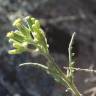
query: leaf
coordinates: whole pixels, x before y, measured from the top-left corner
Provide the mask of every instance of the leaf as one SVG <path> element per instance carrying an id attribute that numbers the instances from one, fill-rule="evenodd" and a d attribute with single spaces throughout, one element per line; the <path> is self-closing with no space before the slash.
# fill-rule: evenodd
<path id="1" fill-rule="evenodd" d="M 48 67 L 39 63 L 35 63 L 29 62 L 27 63 L 22 63 L 18 66 L 20 67 L 28 65 L 30 65 L 37 68 L 40 68 L 45 71 L 48 71 Z"/>

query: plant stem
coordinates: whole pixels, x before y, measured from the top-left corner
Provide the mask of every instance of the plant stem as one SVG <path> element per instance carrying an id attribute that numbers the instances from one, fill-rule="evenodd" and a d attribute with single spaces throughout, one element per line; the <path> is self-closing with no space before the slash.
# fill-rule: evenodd
<path id="1" fill-rule="evenodd" d="M 70 89 L 75 96 L 81 96 L 81 95 L 74 83 L 73 81 L 72 83 L 68 83 L 68 85 Z"/>
<path id="2" fill-rule="evenodd" d="M 57 72 L 51 75 L 54 77 L 53 75 L 56 75 L 59 79 L 60 80 L 59 83 L 65 86 L 66 86 L 67 85 L 70 90 L 75 96 L 81 96 L 80 92 L 79 92 L 74 83 L 75 82 L 71 82 L 70 80 L 66 75 L 57 65 L 54 60 L 50 55 L 51 54 L 47 54 L 46 57 L 48 60 L 49 63 L 50 61 L 49 67 L 50 65 L 53 70 L 53 67 L 56 71 Z M 66 85 L 65 85 L 65 84 L 66 84 Z"/>

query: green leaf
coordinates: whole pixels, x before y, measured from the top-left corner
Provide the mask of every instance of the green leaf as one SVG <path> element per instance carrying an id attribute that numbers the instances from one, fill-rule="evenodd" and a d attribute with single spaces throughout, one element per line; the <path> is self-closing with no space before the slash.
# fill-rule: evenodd
<path id="1" fill-rule="evenodd" d="M 26 65 L 30 65 L 34 67 L 39 68 L 45 71 L 48 71 L 48 67 L 42 64 L 38 63 L 35 63 L 29 62 L 27 63 L 23 63 L 19 65 L 19 67 L 26 66 Z"/>

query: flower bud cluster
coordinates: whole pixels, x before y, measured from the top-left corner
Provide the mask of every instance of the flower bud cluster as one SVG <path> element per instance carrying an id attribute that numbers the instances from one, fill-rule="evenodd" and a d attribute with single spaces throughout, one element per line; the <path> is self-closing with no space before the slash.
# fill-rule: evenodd
<path id="1" fill-rule="evenodd" d="M 36 19 L 32 17 L 28 16 L 22 19 L 19 18 L 17 19 L 13 22 L 13 26 L 17 28 L 17 30 L 13 31 L 7 33 L 7 37 L 9 38 L 9 42 L 13 44 L 12 45 L 14 49 L 8 51 L 10 55 L 11 54 L 19 54 L 26 51 L 32 51 L 41 53 L 45 54 L 48 53 L 48 46 L 46 38 L 44 33 L 40 26 L 40 24 L 39 20 Z"/>

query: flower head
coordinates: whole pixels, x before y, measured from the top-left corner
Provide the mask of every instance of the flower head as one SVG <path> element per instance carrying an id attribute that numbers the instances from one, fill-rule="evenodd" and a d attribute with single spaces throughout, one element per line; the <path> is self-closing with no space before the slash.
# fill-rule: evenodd
<path id="1" fill-rule="evenodd" d="M 14 26 L 18 29 L 14 31 L 12 31 L 7 33 L 7 37 L 9 38 L 9 42 L 11 42 L 14 49 L 13 50 L 9 50 L 9 53 L 12 54 L 19 54 L 23 52 L 31 50 L 31 51 L 35 51 L 36 49 L 36 53 L 38 49 L 39 53 L 44 53 L 42 54 L 48 53 L 48 46 L 47 41 L 45 35 L 43 31 L 40 27 L 40 23 L 39 20 L 36 19 L 30 16 L 28 16 L 22 19 L 19 18 L 17 19 L 13 22 L 13 26 Z M 30 48 L 27 46 L 31 45 L 34 46 Z"/>

